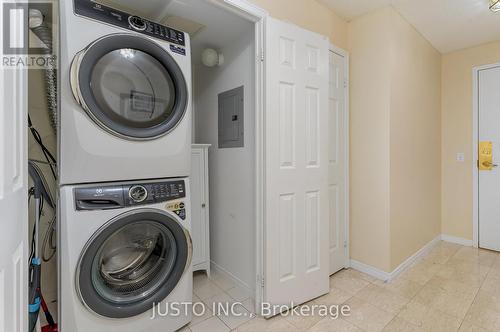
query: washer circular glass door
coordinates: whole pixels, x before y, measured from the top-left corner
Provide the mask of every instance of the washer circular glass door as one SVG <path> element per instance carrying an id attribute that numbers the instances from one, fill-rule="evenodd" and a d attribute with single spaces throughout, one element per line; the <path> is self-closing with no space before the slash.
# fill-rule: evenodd
<path id="1" fill-rule="evenodd" d="M 153 308 L 153 305 L 164 300 L 177 284 L 190 263 L 192 250 L 189 233 L 172 217 L 160 211 L 145 209 L 132 211 L 116 217 L 101 228 L 89 241 L 85 247 L 79 261 L 77 273 L 77 290 L 84 304 L 91 310 L 100 315 L 115 318 L 122 318 L 135 316 Z"/>
<path id="2" fill-rule="evenodd" d="M 185 78 L 179 66 L 170 54 L 163 48 L 156 43 L 144 37 L 130 34 L 112 34 L 104 37 L 94 42 L 76 56 L 72 64 L 71 73 L 71 80 L 72 90 L 75 98 L 95 122 L 104 129 L 120 137 L 135 140 L 154 139 L 166 134 L 171 130 L 182 120 L 188 104 L 188 93 Z"/>

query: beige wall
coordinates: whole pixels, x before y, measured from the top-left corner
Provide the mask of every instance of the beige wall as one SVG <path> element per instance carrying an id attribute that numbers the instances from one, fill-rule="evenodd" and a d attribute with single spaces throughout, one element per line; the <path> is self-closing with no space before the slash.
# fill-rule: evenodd
<path id="1" fill-rule="evenodd" d="M 349 47 L 351 55 L 351 110 L 351 158 L 350 162 L 351 176 L 351 258 L 388 272 L 392 270 L 440 233 L 440 164 L 440 111 L 441 55 L 411 26 L 391 8 L 385 8 L 353 20 L 349 25 Z"/>
<path id="2" fill-rule="evenodd" d="M 349 25 L 350 73 L 350 190 L 351 197 L 350 226 L 351 258 L 384 270 L 389 270 L 390 266 L 389 247 L 390 243 L 389 204 L 390 138 L 389 134 L 390 116 L 390 47 L 390 37 L 389 10 L 381 10 L 352 21 Z"/>
<path id="3" fill-rule="evenodd" d="M 441 212 L 441 79 L 441 54 L 409 24 L 398 14 L 393 11 L 392 16 L 393 39 L 392 55 L 391 116 L 390 120 L 391 152 L 390 173 L 391 265 L 392 271 L 422 247 L 440 234 Z"/>
<path id="4" fill-rule="evenodd" d="M 326 6 L 314 0 L 250 0 L 255 4 L 269 12 L 270 16 L 281 20 L 290 22 L 309 30 L 316 32 L 329 37 L 331 42 L 337 46 L 346 49 L 348 45 L 347 38 L 347 22 L 338 16 Z"/>
<path id="5" fill-rule="evenodd" d="M 472 177 L 473 160 L 476 156 L 472 156 L 472 69 L 476 66 L 500 62 L 500 41 L 443 55 L 442 62 L 442 184 L 442 233 L 448 235 L 472 240 L 472 204 L 473 200 Z M 465 152 L 465 163 L 460 163 L 455 160 L 457 152 Z"/>

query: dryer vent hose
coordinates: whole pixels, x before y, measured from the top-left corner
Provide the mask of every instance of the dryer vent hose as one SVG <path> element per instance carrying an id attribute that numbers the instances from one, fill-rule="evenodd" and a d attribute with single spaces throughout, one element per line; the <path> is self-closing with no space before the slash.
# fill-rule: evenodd
<path id="1" fill-rule="evenodd" d="M 45 76 L 46 94 L 50 123 L 55 133 L 57 133 L 58 122 L 57 103 L 57 71 L 55 67 L 56 61 L 54 61 L 51 66 L 45 69 Z M 41 25 L 31 28 L 31 31 L 45 44 L 46 48 L 46 54 L 52 54 L 53 46 L 52 33 L 52 29 L 48 27 L 44 22 Z"/>

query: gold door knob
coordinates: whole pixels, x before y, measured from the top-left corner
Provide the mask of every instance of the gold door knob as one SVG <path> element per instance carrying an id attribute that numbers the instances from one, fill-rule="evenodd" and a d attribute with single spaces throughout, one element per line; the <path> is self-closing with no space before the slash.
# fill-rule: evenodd
<path id="1" fill-rule="evenodd" d="M 498 164 L 495 164 L 490 161 L 483 161 L 482 164 L 484 167 L 489 168 L 498 167 Z"/>

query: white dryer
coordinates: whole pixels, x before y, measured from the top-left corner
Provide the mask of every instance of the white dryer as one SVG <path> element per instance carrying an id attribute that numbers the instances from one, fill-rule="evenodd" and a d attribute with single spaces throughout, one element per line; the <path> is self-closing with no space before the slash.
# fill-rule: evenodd
<path id="1" fill-rule="evenodd" d="M 60 1 L 60 53 L 59 158 L 59 184 L 73 184 L 189 176 L 190 170 L 191 118 L 191 59 L 189 35 L 185 33 L 103 5 L 89 0 Z"/>
<path id="2" fill-rule="evenodd" d="M 186 304 L 192 302 L 192 244 L 190 234 L 190 216 L 189 183 L 187 178 L 137 182 L 111 183 L 70 186 L 60 187 L 59 252 L 59 318 L 61 331 L 146 332 L 164 332 L 175 331 L 191 321 L 191 308 Z M 164 315 L 168 311 L 167 303 L 177 307 L 181 313 Z M 153 305 L 157 305 L 157 312 L 153 315 Z"/>

